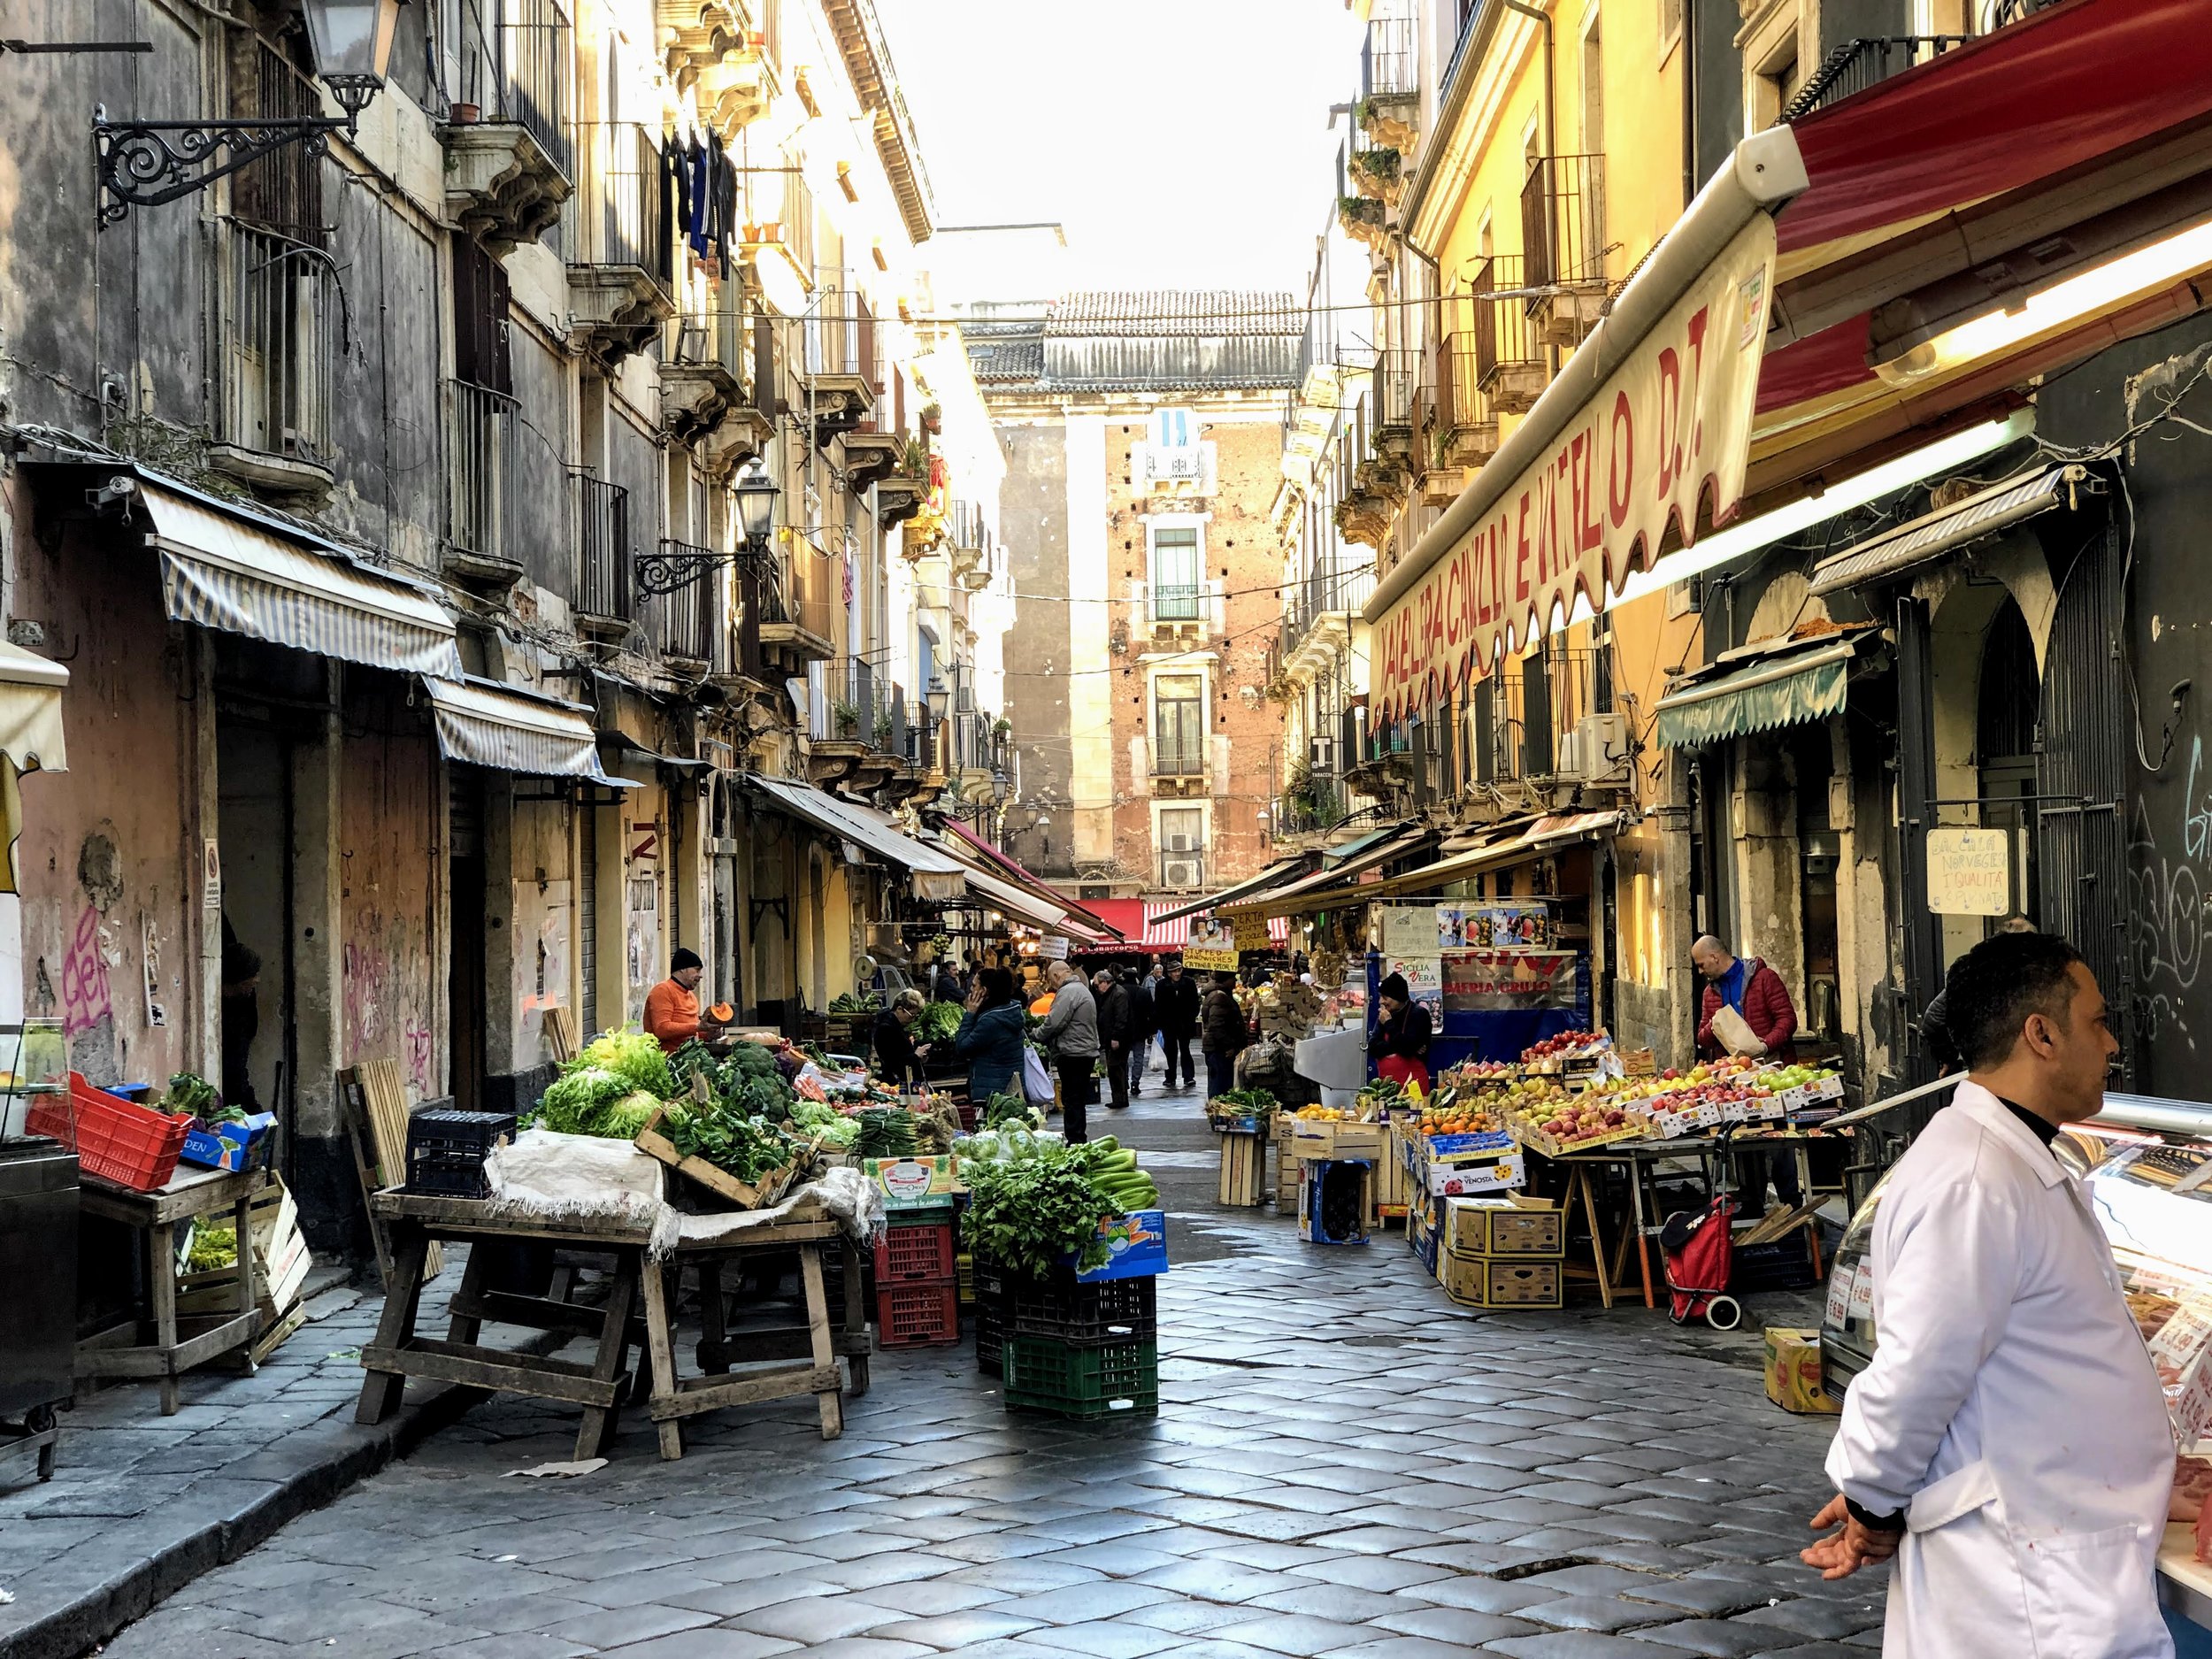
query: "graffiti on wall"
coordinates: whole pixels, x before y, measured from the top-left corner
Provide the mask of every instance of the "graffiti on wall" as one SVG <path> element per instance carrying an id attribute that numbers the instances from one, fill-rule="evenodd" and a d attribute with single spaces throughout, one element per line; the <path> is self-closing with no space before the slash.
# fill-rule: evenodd
<path id="1" fill-rule="evenodd" d="M 392 1058 L 400 1061 L 418 1094 L 431 1094 L 435 1047 L 421 1001 L 431 984 L 419 929 L 375 906 L 364 906 L 349 916 L 342 955 L 342 996 L 346 1051 L 350 1059 Z"/>
<path id="2" fill-rule="evenodd" d="M 2204 962 L 2206 941 L 2212 926 L 2206 902 L 2206 867 L 2212 859 L 2212 779 L 2206 776 L 2202 737 L 2193 739 L 2182 803 L 2181 831 L 2176 852 L 2162 847 L 2139 798 L 2131 813 L 2128 853 L 2131 891 L 2128 910 L 2129 944 L 2139 1013 L 2145 1038 L 2177 1037 L 2193 1051 L 2193 1037 L 2187 1022 L 2191 996 Z"/>
<path id="3" fill-rule="evenodd" d="M 79 918 L 64 962 L 61 980 L 62 1010 L 65 1033 L 73 1039 L 91 1031 L 103 1023 L 112 1019 L 112 1007 L 108 964 L 102 949 L 103 919 L 97 908 L 88 904 Z"/>

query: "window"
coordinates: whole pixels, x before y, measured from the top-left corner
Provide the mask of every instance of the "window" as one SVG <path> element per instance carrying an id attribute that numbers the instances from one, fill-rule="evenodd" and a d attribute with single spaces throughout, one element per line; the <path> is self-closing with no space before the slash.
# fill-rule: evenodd
<path id="1" fill-rule="evenodd" d="M 1197 621 L 1201 616 L 1202 586 L 1198 533 L 1194 526 L 1157 528 L 1151 533 L 1151 574 L 1152 615 L 1156 621 Z"/>
<path id="2" fill-rule="evenodd" d="M 1155 719 L 1153 774 L 1164 777 L 1195 777 L 1203 773 L 1204 678 L 1196 674 L 1162 674 L 1154 682 Z"/>
<path id="3" fill-rule="evenodd" d="M 1149 441 L 1153 447 L 1164 449 L 1187 448 L 1198 441 L 1197 426 L 1190 411 L 1178 408 L 1164 408 L 1153 411 L 1149 420 Z"/>
<path id="4" fill-rule="evenodd" d="M 1203 809 L 1179 807 L 1161 810 L 1156 821 L 1160 886 L 1172 889 L 1190 889 L 1204 885 L 1204 844 L 1205 813 Z"/>

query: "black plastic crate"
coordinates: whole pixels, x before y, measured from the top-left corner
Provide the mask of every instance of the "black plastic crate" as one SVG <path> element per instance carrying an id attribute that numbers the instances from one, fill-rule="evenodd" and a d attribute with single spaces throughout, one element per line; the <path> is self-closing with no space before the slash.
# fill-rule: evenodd
<path id="1" fill-rule="evenodd" d="M 1002 1320 L 995 1306 L 978 1302 L 974 1318 L 979 1371 L 995 1379 L 1002 1378 L 1004 1329 Z"/>
<path id="2" fill-rule="evenodd" d="M 434 1148 L 411 1150 L 407 1191 L 415 1194 L 484 1199 L 492 1195 L 484 1164 L 484 1155 L 478 1153 L 449 1153 Z"/>
<path id="3" fill-rule="evenodd" d="M 414 1111 L 408 1119 L 408 1191 L 423 1194 L 483 1198 L 491 1195 L 482 1166 L 490 1151 L 512 1141 L 517 1122 L 512 1113 L 484 1113 L 437 1108 Z"/>
<path id="4" fill-rule="evenodd" d="M 1729 1288 L 1734 1294 L 1804 1288 L 1817 1283 L 1806 1234 L 1801 1228 L 1783 1239 L 1758 1244 L 1735 1244 Z"/>
<path id="5" fill-rule="evenodd" d="M 1151 1277 L 1082 1284 L 1071 1274 L 1050 1280 L 1012 1279 L 1009 1285 L 1009 1333 L 1083 1348 L 1152 1340 L 1156 1335 L 1156 1279 Z"/>

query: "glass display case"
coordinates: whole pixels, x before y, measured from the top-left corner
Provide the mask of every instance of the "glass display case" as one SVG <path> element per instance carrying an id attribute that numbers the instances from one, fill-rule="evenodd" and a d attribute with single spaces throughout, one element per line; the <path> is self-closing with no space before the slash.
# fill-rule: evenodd
<path id="1" fill-rule="evenodd" d="M 0 1024 L 0 1144 L 25 1137 L 25 1120 L 32 1105 L 42 1096 L 67 1096 L 70 1060 L 62 1021 L 52 1019 L 27 1019 L 16 1024 Z"/>
<path id="2" fill-rule="evenodd" d="M 2053 1144 L 2054 1154 L 2082 1183 L 2110 1245 L 2126 1299 L 2158 1372 L 2185 1455 L 2179 1484 L 2200 1498 L 2212 1496 L 2212 1106 L 2112 1096 L 2099 1120 L 2067 1127 Z M 1821 1330 L 1824 1390 L 1837 1400 L 1873 1356 L 1878 1339 L 1866 1256 L 1872 1225 L 1888 1180 L 1885 1175 L 1854 1216 L 1834 1258 Z M 2212 1605 L 2212 1572 L 2195 1563 L 2187 1527 L 2175 1527 L 2162 1561 L 2169 1609 L 2200 1625 Z M 2212 1652 L 2212 1637 L 2202 1647 L 2185 1646 L 2184 1653 Z M 2202 1632 L 2178 1631 L 2185 1643 Z"/>

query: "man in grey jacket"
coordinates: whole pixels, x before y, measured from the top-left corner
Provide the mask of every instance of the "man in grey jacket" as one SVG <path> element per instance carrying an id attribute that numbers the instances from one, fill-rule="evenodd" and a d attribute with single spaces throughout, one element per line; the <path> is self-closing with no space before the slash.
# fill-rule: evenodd
<path id="1" fill-rule="evenodd" d="M 1053 1058 L 1059 1080 L 1064 1135 L 1070 1143 L 1087 1140 L 1087 1108 L 1096 1101 L 1095 1068 L 1101 1049 L 1094 997 L 1079 973 L 1057 960 L 1046 968 L 1046 981 L 1054 993 L 1054 1002 L 1037 1034 L 1040 1041 Z"/>

